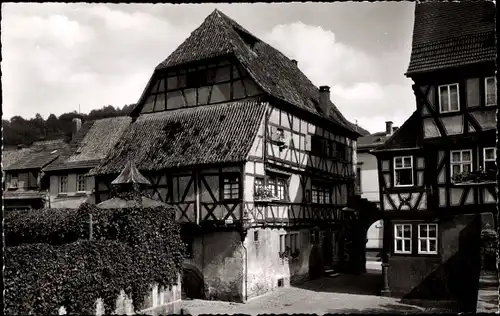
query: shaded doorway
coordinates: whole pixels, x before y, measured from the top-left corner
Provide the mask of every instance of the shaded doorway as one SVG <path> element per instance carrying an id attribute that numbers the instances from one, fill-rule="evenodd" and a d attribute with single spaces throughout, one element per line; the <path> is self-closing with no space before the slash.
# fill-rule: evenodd
<path id="1" fill-rule="evenodd" d="M 190 265 L 184 265 L 182 281 L 182 299 L 205 299 L 204 290 L 204 281 L 203 276 L 199 270 L 195 267 Z"/>

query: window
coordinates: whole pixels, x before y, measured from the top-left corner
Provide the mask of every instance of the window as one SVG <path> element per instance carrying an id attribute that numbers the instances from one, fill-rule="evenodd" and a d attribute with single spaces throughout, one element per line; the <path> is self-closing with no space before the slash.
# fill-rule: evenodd
<path id="1" fill-rule="evenodd" d="M 494 77 L 488 77 L 486 78 L 485 79 L 485 105 L 488 106 L 496 106 L 497 102 L 496 97 L 496 78 Z"/>
<path id="2" fill-rule="evenodd" d="M 286 250 L 290 252 L 290 254 L 295 252 L 299 250 L 298 237 L 299 233 L 286 233 L 288 234 L 284 234 L 280 235 L 280 248 L 279 252 L 283 254 Z"/>
<path id="3" fill-rule="evenodd" d="M 418 224 L 418 254 L 437 254 L 437 224 Z"/>
<path id="4" fill-rule="evenodd" d="M 86 182 L 85 175 L 83 174 L 78 174 L 77 177 L 77 192 L 85 192 L 86 190 Z"/>
<path id="5" fill-rule="evenodd" d="M 403 254 L 404 253 L 411 253 L 412 246 L 411 243 L 412 228 L 411 224 L 394 224 L 394 233 L 395 237 L 394 242 L 395 242 L 394 247 L 394 252 Z"/>
<path id="6" fill-rule="evenodd" d="M 68 190 L 68 176 L 64 175 L 65 176 L 59 176 L 59 192 L 62 193 L 66 193 Z"/>
<path id="7" fill-rule="evenodd" d="M 264 179 L 262 178 L 255 178 L 254 183 L 254 192 L 257 192 L 264 187 Z"/>
<path id="8" fill-rule="evenodd" d="M 404 186 L 413 186 L 413 161 L 412 156 L 403 156 L 401 157 L 394 157 L 394 170 L 395 186 L 399 187 Z"/>
<path id="9" fill-rule="evenodd" d="M 458 150 L 454 151 L 451 151 L 451 167 L 452 175 L 450 176 L 454 177 L 458 174 L 459 174 L 467 172 L 471 172 L 472 168 L 472 150 Z"/>
<path id="10" fill-rule="evenodd" d="M 311 191 L 312 193 L 312 203 L 326 204 L 330 204 L 331 202 L 331 193 L 330 188 L 326 187 L 327 186 L 312 185 Z"/>
<path id="11" fill-rule="evenodd" d="M 495 170 L 495 172 L 497 168 L 496 165 L 496 150 L 493 146 L 488 148 L 484 148 L 483 150 L 484 156 L 484 165 L 483 167 L 484 171 Z"/>
<path id="12" fill-rule="evenodd" d="M 440 112 L 443 113 L 459 111 L 459 100 L 458 83 L 454 84 L 446 85 L 439 86 L 439 104 Z"/>
<path id="13" fill-rule="evenodd" d="M 232 176 L 224 176 L 223 181 L 223 199 L 226 200 L 238 199 L 239 197 L 239 177 L 236 175 Z"/>
<path id="14" fill-rule="evenodd" d="M 267 188 L 270 189 L 273 193 L 275 198 L 279 200 L 287 200 L 287 196 L 288 190 L 287 185 L 288 180 L 284 178 L 280 177 L 272 176 L 267 178 Z"/>

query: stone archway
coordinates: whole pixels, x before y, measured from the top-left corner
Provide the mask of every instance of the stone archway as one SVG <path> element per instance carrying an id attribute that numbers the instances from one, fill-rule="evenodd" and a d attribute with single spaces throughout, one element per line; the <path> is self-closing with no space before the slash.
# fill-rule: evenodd
<path id="1" fill-rule="evenodd" d="M 183 265 L 182 290 L 183 299 L 205 299 L 205 292 L 204 279 L 203 275 L 199 269 L 194 265 L 188 262 L 184 262 Z"/>
<path id="2" fill-rule="evenodd" d="M 367 200 L 356 197 L 349 201 L 348 206 L 344 211 L 343 232 L 343 238 L 344 266 L 349 270 L 348 272 L 357 274 L 366 272 L 366 266 L 367 238 L 367 234 L 370 227 L 375 223 L 383 219 L 382 213 L 378 208 L 376 204 Z M 380 259 L 382 259 L 383 253 L 383 243 L 380 250 Z M 383 235 L 383 229 L 380 233 Z"/>

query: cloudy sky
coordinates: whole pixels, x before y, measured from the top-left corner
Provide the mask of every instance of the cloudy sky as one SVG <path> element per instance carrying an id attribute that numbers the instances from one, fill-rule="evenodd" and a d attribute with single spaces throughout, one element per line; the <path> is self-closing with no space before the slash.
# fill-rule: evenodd
<path id="1" fill-rule="evenodd" d="M 2 59 L 3 117 L 7 119 L 17 114 L 29 119 L 39 113 L 46 119 L 51 112 L 57 115 L 79 109 L 84 112 L 107 105 L 121 106 L 137 102 L 155 66 L 162 61 L 217 7 L 255 35 L 281 51 L 290 58 L 298 60 L 299 67 L 315 85 L 330 85 L 332 100 L 346 117 L 372 132 L 382 131 L 386 120 L 392 120 L 398 127 L 411 114 L 415 106 L 410 80 L 404 76 L 410 57 L 414 7 L 413 2 L 346 2 L 342 3 L 229 4 L 192 4 L 188 5 L 154 4 L 2 4 Z"/>

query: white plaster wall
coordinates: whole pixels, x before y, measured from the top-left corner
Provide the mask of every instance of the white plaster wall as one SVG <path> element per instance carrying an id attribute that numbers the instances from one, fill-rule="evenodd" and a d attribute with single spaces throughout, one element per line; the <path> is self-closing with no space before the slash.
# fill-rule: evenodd
<path id="1" fill-rule="evenodd" d="M 361 171 L 361 183 L 362 197 L 367 199 L 373 202 L 379 202 L 379 182 L 377 164 L 377 160 L 375 156 L 368 153 L 358 153 L 357 155 L 358 163 L 363 163 L 360 165 Z"/>

